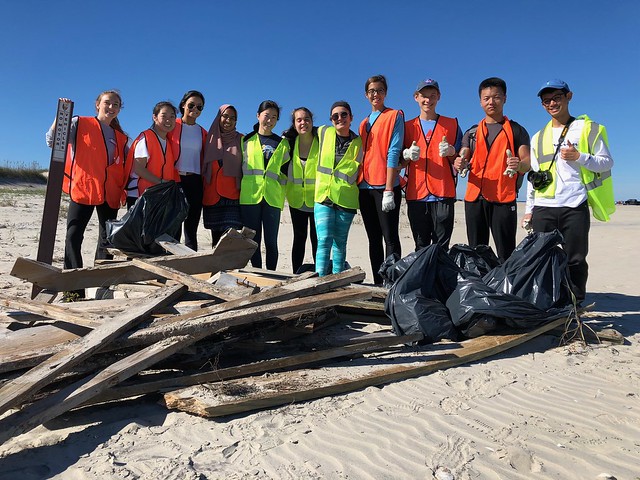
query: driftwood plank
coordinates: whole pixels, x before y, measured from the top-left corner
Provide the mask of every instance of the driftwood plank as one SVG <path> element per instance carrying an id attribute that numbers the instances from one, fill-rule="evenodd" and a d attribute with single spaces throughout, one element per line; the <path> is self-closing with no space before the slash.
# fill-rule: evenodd
<path id="1" fill-rule="evenodd" d="M 147 318 L 154 309 L 167 305 L 184 293 L 185 286 L 178 286 L 174 287 L 168 287 L 150 297 L 140 305 L 117 317 L 86 335 L 70 343 L 61 351 L 24 374 L 5 385 L 0 390 L 0 415 L 9 409 L 20 404 L 43 387 L 50 383 L 60 374 L 87 358 L 92 354 L 133 326 Z"/>
<path id="2" fill-rule="evenodd" d="M 132 283 L 154 279 L 157 275 L 137 267 L 130 262 L 124 262 L 79 269 L 63 270 L 44 263 L 20 257 L 16 261 L 11 272 L 13 276 L 29 281 L 41 288 L 57 291 L 64 291 L 75 290 L 88 287 L 98 287 L 123 283 Z M 258 246 L 255 242 L 244 237 L 235 230 L 231 230 L 222 237 L 216 249 L 210 252 L 197 253 L 179 256 L 171 255 L 149 259 L 150 262 L 170 267 L 187 274 L 206 273 L 216 273 L 221 270 L 228 270 L 245 266 Z"/>
<path id="3" fill-rule="evenodd" d="M 24 408 L 20 411 L 0 419 L 0 445 L 13 436 L 23 433 L 64 413 L 83 404 L 110 386 L 118 384 L 131 376 L 188 346 L 229 326 L 248 324 L 267 318 L 294 312 L 304 312 L 333 305 L 337 303 L 370 297 L 369 290 L 362 288 L 350 288 L 340 292 L 332 292 L 307 298 L 299 298 L 273 304 L 262 305 L 237 311 L 226 312 L 209 318 L 200 319 L 194 322 L 195 331 L 189 335 L 174 336 L 160 341 L 115 363 L 98 374 L 82 380 L 61 391 Z"/>
<path id="4" fill-rule="evenodd" d="M 218 369 L 209 372 L 155 380 L 146 380 L 135 385 L 114 387 L 95 399 L 90 403 L 116 400 L 166 390 L 174 390 L 178 388 L 199 384 L 215 382 L 283 369 L 302 366 L 340 357 L 344 357 L 384 350 L 392 346 L 418 341 L 424 337 L 420 332 L 412 335 L 401 336 L 389 335 L 377 337 L 376 339 L 357 342 L 347 345 L 300 354 L 232 367 Z"/>
<path id="5" fill-rule="evenodd" d="M 76 324 L 92 328 L 99 326 L 103 323 L 106 317 L 102 315 L 95 315 L 73 309 L 72 307 L 65 305 L 45 303 L 33 300 L 29 300 L 17 298 L 10 298 L 4 295 L 0 294 L 0 306 L 10 309 L 14 309 L 39 315 L 53 319 Z"/>
<path id="6" fill-rule="evenodd" d="M 284 300 L 312 296 L 327 292 L 345 286 L 363 279 L 365 272 L 357 267 L 337 274 L 305 279 L 277 287 L 243 298 L 198 309 L 182 315 L 168 316 L 154 322 L 149 327 L 127 334 L 121 341 L 123 346 L 143 345 L 151 343 L 169 335 L 188 334 L 192 333 L 198 319 L 205 318 L 228 311 L 247 308 Z"/>
<path id="7" fill-rule="evenodd" d="M 244 298 L 195 309 L 188 313 L 168 316 L 161 319 L 156 319 L 148 326 L 126 334 L 112 343 L 106 346 L 106 350 L 114 350 L 136 346 L 146 346 L 171 334 L 176 334 L 170 324 L 182 321 L 190 321 L 206 316 L 221 313 L 225 311 L 272 302 L 318 294 L 362 280 L 365 274 L 361 269 L 355 268 L 335 275 L 330 275 L 320 278 L 302 280 L 280 287 L 276 287 L 254 295 L 248 295 Z M 0 372 L 32 367 L 48 357 L 59 352 L 62 346 L 54 344 L 70 340 L 68 333 L 62 335 L 58 342 L 52 343 L 45 337 L 40 336 L 44 342 L 39 347 L 35 342 L 35 338 L 39 336 L 34 332 L 34 341 L 29 344 L 33 347 L 16 352 L 12 351 L 6 356 L 2 347 L 8 344 L 0 336 Z M 97 301 L 78 302 L 74 304 L 76 308 L 81 309 L 90 308 L 91 305 L 105 306 L 110 309 L 117 308 L 113 300 L 95 300 Z"/>
<path id="8" fill-rule="evenodd" d="M 186 255 L 196 253 L 194 250 L 181 243 L 166 233 L 155 239 L 155 242 L 168 252 L 175 255 Z"/>
<path id="9" fill-rule="evenodd" d="M 225 301 L 233 300 L 241 297 L 241 295 L 234 294 L 233 292 L 226 292 L 222 289 L 205 281 L 197 279 L 189 275 L 167 266 L 160 265 L 153 263 L 148 260 L 138 259 L 133 259 L 132 262 L 135 266 L 148 271 L 160 277 L 175 281 L 188 287 L 189 290 L 208 294 L 220 300 Z"/>
<path id="10" fill-rule="evenodd" d="M 438 358 L 421 361 L 407 361 L 400 363 L 393 363 L 393 357 L 387 356 L 362 370 L 359 376 L 354 376 L 353 372 L 357 370 L 350 365 L 350 375 L 341 377 L 336 374 L 335 370 L 310 369 L 271 374 L 267 377 L 249 377 L 196 387 L 168 393 L 164 395 L 165 402 L 168 408 L 178 409 L 203 416 L 216 417 L 308 400 L 357 390 L 367 387 L 418 376 L 478 360 L 504 351 L 521 344 L 566 322 L 566 319 L 558 319 L 530 332 L 498 335 L 486 335 L 456 344 L 452 344 L 452 348 L 440 350 L 445 355 Z"/>

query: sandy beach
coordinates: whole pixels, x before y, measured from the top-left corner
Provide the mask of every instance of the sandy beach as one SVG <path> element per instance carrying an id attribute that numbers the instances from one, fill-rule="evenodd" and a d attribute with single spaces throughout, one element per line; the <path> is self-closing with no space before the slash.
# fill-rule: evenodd
<path id="1" fill-rule="evenodd" d="M 351 393 L 257 412 L 213 419 L 168 410 L 151 397 L 74 411 L 0 445 L 0 479 L 431 479 L 640 479 L 640 290 L 637 283 L 640 261 L 636 247 L 640 236 L 640 207 L 620 206 L 608 224 L 592 221 L 589 260 L 590 267 L 587 303 L 596 303 L 588 321 L 599 328 L 612 327 L 627 337 L 624 344 L 559 345 L 559 336 L 544 335 L 499 355 L 429 375 Z M 8 275 L 17 257 L 36 258 L 44 195 L 41 190 L 0 188 L 0 293 L 27 298 L 32 285 Z M 349 236 L 348 261 L 365 269 L 371 282 L 366 233 L 358 216 Z M 291 225 L 286 207 L 281 221 L 279 270 L 290 271 Z M 92 265 L 98 224 L 94 215 L 83 245 L 85 266 Z M 466 243 L 463 203 L 457 202 L 453 243 Z M 61 267 L 65 227 L 64 218 L 59 221 L 53 264 Z M 404 255 L 414 250 L 411 234 L 404 210 L 400 232 Z M 200 249 L 210 248 L 210 233 L 202 228 L 199 233 Z M 525 230 L 519 229 L 518 241 L 525 237 Z"/>

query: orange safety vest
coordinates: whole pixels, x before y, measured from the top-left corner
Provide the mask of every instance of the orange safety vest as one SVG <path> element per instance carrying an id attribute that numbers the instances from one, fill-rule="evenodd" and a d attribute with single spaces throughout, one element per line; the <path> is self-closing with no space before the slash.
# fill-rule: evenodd
<path id="1" fill-rule="evenodd" d="M 178 161 L 180 157 L 181 149 L 181 143 L 182 125 L 183 123 L 181 119 L 177 119 L 176 122 L 175 128 L 171 131 L 167 133 L 167 138 L 168 144 L 170 144 L 173 152 L 174 158 Z M 204 151 L 206 143 L 207 132 L 202 126 L 198 125 L 200 127 L 202 136 L 202 145 L 200 157 L 200 161 L 201 173 L 203 166 Z"/>
<path id="2" fill-rule="evenodd" d="M 207 183 L 203 178 L 203 205 L 210 206 L 217 204 L 222 196 L 227 199 L 238 200 L 240 196 L 240 190 L 238 186 L 236 177 L 224 175 L 224 168 L 218 160 L 212 162 L 212 169 L 211 182 Z"/>
<path id="3" fill-rule="evenodd" d="M 149 155 L 147 159 L 146 168 L 153 174 L 159 177 L 163 180 L 180 182 L 180 176 L 175 166 L 176 161 L 168 140 L 167 145 L 166 152 L 163 151 L 159 138 L 153 129 L 147 129 L 140 134 L 134 142 L 130 150 L 130 155 L 133 159 L 135 155 L 135 149 L 139 141 L 144 137 Z M 138 180 L 138 191 L 140 195 L 149 187 L 155 184 L 141 177 Z"/>
<path id="4" fill-rule="evenodd" d="M 115 157 L 110 163 L 101 124 L 96 117 L 78 117 L 74 148 L 69 144 L 66 157 L 62 189 L 76 203 L 87 205 L 100 205 L 107 202 L 110 207 L 116 209 L 125 201 L 125 184 L 128 177 L 125 173 L 125 149 L 127 142 L 127 136 L 114 129 L 116 142 Z"/>
<path id="5" fill-rule="evenodd" d="M 409 162 L 406 195 L 407 200 L 420 200 L 432 194 L 438 197 L 449 198 L 456 198 L 456 187 L 451 164 L 448 159 L 440 156 L 439 151 L 439 144 L 445 135 L 450 145 L 456 145 L 458 126 L 457 119 L 442 116 L 438 116 L 431 136 L 428 142 L 422 128 L 420 117 L 405 122 L 405 128 L 404 145 L 406 149 L 415 140 L 420 148 L 420 158 L 416 161 Z"/>
<path id="6" fill-rule="evenodd" d="M 363 149 L 364 154 L 362 167 L 358 177 L 358 183 L 365 181 L 370 185 L 376 187 L 385 186 L 387 177 L 387 158 L 396 119 L 398 115 L 402 114 L 402 111 L 387 108 L 379 114 L 368 132 L 366 128 L 368 117 L 361 122 L 359 129 L 359 134 L 362 139 Z"/>
<path id="7" fill-rule="evenodd" d="M 477 130 L 475 151 L 472 156 L 465 200 L 471 202 L 477 200 L 480 195 L 485 199 L 492 202 L 505 203 L 513 202 L 516 198 L 516 184 L 517 176 L 511 177 L 503 174 L 506 168 L 507 155 L 505 150 L 509 149 L 515 155 L 513 132 L 508 118 L 504 116 L 504 123 L 501 132 L 497 135 L 490 148 L 486 145 L 487 130 L 485 118 L 480 122 Z"/>

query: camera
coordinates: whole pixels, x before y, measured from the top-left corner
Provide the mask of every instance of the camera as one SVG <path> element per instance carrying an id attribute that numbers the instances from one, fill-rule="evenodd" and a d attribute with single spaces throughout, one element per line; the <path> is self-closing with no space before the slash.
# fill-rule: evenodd
<path id="1" fill-rule="evenodd" d="M 527 176 L 527 180 L 531 183 L 534 190 L 541 190 L 545 188 L 551 184 L 553 180 L 553 177 L 550 171 L 542 170 L 544 171 L 530 171 Z"/>

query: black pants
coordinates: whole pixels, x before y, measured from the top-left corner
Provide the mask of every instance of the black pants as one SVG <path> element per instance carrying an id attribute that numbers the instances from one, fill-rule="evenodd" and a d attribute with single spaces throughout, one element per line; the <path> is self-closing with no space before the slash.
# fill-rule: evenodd
<path id="1" fill-rule="evenodd" d="M 578 302 L 584 300 L 586 293 L 586 286 L 588 274 L 588 265 L 586 259 L 588 252 L 590 221 L 590 214 L 587 201 L 575 208 L 567 207 L 534 207 L 532 214 L 532 227 L 535 232 L 548 232 L 558 229 L 565 239 L 563 247 L 567 254 L 571 288 Z"/>
<path id="2" fill-rule="evenodd" d="M 509 203 L 500 203 L 490 202 L 482 197 L 473 202 L 465 201 L 465 217 L 469 246 L 488 245 L 490 231 L 496 246 L 497 255 L 501 263 L 507 260 L 515 248 L 516 244 L 517 216 L 517 209 L 515 200 Z"/>
<path id="3" fill-rule="evenodd" d="M 384 191 L 380 189 L 360 189 L 359 194 L 360 209 L 369 242 L 369 256 L 375 284 L 382 284 L 382 277 L 377 272 L 387 256 L 395 253 L 401 259 L 401 245 L 399 235 L 399 224 L 400 204 L 402 196 L 400 186 L 394 188 L 395 208 L 389 212 L 382 212 L 382 200 Z"/>
<path id="4" fill-rule="evenodd" d="M 443 200 L 430 202 L 416 201 L 407 201 L 407 212 L 416 248 L 416 251 L 432 244 L 439 244 L 448 251 L 454 225 L 454 209 L 455 199 L 449 198 Z"/>
<path id="5" fill-rule="evenodd" d="M 293 230 L 292 261 L 293 273 L 297 273 L 304 261 L 307 233 L 310 232 L 310 237 L 312 248 L 312 254 L 315 265 L 316 252 L 318 243 L 313 212 L 306 212 L 302 210 L 290 207 L 290 212 Z"/>
<path id="6" fill-rule="evenodd" d="M 201 216 L 202 209 L 203 189 L 203 183 L 202 176 L 198 174 L 192 174 L 188 175 L 181 175 L 181 185 L 189 206 L 188 214 L 183 224 L 185 240 L 184 244 L 196 252 L 198 248 L 197 239 L 197 234 Z"/>

